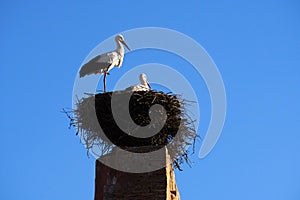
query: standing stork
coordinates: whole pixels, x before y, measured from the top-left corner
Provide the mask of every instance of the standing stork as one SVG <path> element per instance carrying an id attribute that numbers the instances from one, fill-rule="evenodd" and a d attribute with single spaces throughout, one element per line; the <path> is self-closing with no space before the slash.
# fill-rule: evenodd
<path id="1" fill-rule="evenodd" d="M 116 66 L 120 68 L 122 64 L 124 56 L 124 51 L 123 44 L 129 51 L 130 49 L 126 43 L 123 36 L 119 34 L 115 37 L 115 41 L 117 45 L 117 46 L 116 50 L 99 55 L 95 57 L 81 67 L 79 74 L 80 74 L 80 77 L 84 77 L 86 75 L 95 74 L 99 73 L 100 74 L 104 74 L 104 80 L 103 78 L 104 88 L 104 92 L 106 92 L 106 76 L 113 67 Z"/>

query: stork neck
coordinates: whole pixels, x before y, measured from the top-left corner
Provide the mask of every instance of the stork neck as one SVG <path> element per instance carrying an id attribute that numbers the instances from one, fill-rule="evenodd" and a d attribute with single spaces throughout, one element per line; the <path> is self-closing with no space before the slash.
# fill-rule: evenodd
<path id="1" fill-rule="evenodd" d="M 120 43 L 122 42 L 117 41 L 116 44 L 117 42 L 117 47 L 116 51 L 121 55 L 124 55 L 124 49 L 122 44 Z"/>
<path id="2" fill-rule="evenodd" d="M 147 81 L 143 80 L 141 80 L 141 84 L 145 86 L 147 86 Z"/>

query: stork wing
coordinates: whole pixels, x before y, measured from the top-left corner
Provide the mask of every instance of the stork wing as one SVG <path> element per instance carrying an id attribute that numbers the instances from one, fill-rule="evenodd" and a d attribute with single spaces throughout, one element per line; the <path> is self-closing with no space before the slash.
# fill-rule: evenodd
<path id="1" fill-rule="evenodd" d="M 80 77 L 85 77 L 83 76 L 95 73 L 100 73 L 100 74 L 104 73 L 104 70 L 111 66 L 113 67 L 117 63 L 118 63 L 119 58 L 119 54 L 118 53 L 113 51 L 114 52 L 109 52 L 95 57 L 81 67 L 80 72 Z"/>

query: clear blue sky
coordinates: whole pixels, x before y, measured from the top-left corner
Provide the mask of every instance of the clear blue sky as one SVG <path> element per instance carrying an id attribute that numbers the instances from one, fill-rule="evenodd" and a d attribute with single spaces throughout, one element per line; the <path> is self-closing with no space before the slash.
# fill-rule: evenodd
<path id="1" fill-rule="evenodd" d="M 68 130 L 68 119 L 58 111 L 65 107 L 71 107 L 73 82 L 80 65 L 89 52 L 102 41 L 112 35 L 133 28 L 151 26 L 170 28 L 186 34 L 198 41 L 212 57 L 221 72 L 226 87 L 228 108 L 226 122 L 222 135 L 215 148 L 205 159 L 201 160 L 195 154 L 192 158 L 194 163 L 192 168 L 185 166 L 183 172 L 175 172 L 182 200 L 200 199 L 217 200 L 223 199 L 242 200 L 300 200 L 300 92 L 299 88 L 300 82 L 300 3 L 296 0 L 208 1 L 119 1 L 34 1 L 0 1 L 1 65 L 0 71 L 1 103 L 0 121 L 1 132 L 0 199 L 50 200 L 57 199 L 93 199 L 94 191 L 94 158 L 88 159 L 84 148 L 80 143 L 73 130 Z M 195 149 L 199 151 L 200 141 Z"/>

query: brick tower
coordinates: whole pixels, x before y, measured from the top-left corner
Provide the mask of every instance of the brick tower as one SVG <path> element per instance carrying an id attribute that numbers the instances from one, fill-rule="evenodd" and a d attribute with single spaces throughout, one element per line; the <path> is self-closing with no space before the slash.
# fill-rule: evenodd
<path id="1" fill-rule="evenodd" d="M 179 170 L 181 165 L 184 161 L 188 162 L 188 153 L 187 148 L 196 137 L 196 133 L 191 118 L 186 114 L 183 101 L 176 95 L 152 91 L 139 91 L 129 95 L 126 91 L 101 93 L 79 100 L 77 110 L 75 110 L 75 118 L 71 120 L 71 125 L 77 126 L 82 141 L 87 149 L 95 154 L 96 158 L 95 200 L 175 200 L 179 200 L 180 196 L 176 185 L 174 171 L 172 167 L 173 162 Z M 148 130 L 156 134 L 143 136 Z M 117 116 L 113 114 L 113 110 L 117 112 Z M 103 162 L 108 159 L 110 162 Z"/>
<path id="2" fill-rule="evenodd" d="M 116 170 L 103 164 L 100 160 L 96 160 L 96 168 L 95 191 L 95 200 L 162 200 L 180 200 L 179 192 L 176 184 L 174 171 L 172 167 L 172 164 L 168 164 L 164 167 L 155 171 L 148 172 L 144 173 L 130 173 Z"/>

